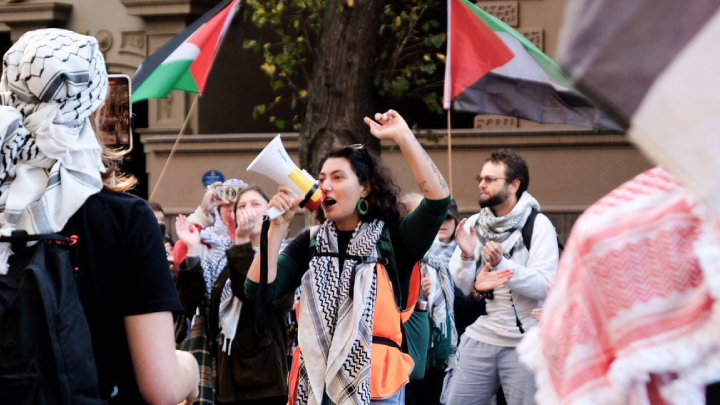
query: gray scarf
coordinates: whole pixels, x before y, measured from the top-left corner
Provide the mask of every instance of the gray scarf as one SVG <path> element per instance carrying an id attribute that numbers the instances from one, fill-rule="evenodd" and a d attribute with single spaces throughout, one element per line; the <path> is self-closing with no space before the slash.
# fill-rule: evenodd
<path id="1" fill-rule="evenodd" d="M 449 313 L 452 322 L 451 329 L 454 329 L 454 316 L 452 304 L 446 305 L 454 302 L 454 297 L 453 284 L 450 276 L 448 272 L 449 262 L 456 245 L 455 241 L 446 244 L 436 239 L 431 247 L 421 261 L 422 268 L 424 277 L 431 277 L 433 280 L 433 285 L 439 286 L 439 288 L 433 288 L 428 299 L 431 310 L 431 317 L 434 327 L 441 330 L 442 336 L 448 336 L 447 317 Z"/>
<path id="2" fill-rule="evenodd" d="M 422 272 L 424 277 L 430 277 L 433 281 L 433 285 L 439 286 L 439 288 L 432 288 L 430 295 L 428 299 L 430 306 L 430 312 L 432 324 L 434 328 L 439 329 L 443 337 L 447 337 L 449 331 L 451 335 L 451 346 L 449 364 L 451 368 L 455 365 L 455 356 L 458 340 L 457 330 L 455 325 L 454 308 L 453 304 L 455 299 L 454 290 L 454 284 L 449 273 L 449 262 L 454 250 L 457 245 L 455 241 L 446 244 L 436 239 L 431 247 L 421 261 Z M 450 325 L 446 324 L 449 318 Z"/>
<path id="3" fill-rule="evenodd" d="M 486 207 L 481 210 L 475 226 L 475 230 L 480 247 L 491 241 L 503 244 L 503 256 L 510 259 L 516 249 L 524 249 L 524 244 L 522 238 L 521 231 L 530 214 L 533 207 L 539 210 L 539 204 L 528 192 L 524 192 L 516 205 L 508 215 L 501 217 L 496 217 L 490 208 Z"/>

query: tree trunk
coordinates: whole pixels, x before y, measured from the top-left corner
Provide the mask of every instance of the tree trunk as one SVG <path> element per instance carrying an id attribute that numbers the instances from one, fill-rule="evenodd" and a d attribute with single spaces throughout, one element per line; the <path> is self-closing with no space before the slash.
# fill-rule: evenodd
<path id="1" fill-rule="evenodd" d="M 374 63 L 377 37 L 383 0 L 354 0 L 354 7 L 348 8 L 348 0 L 328 0 L 318 44 L 308 91 L 308 99 L 303 128 L 300 134 L 300 143 L 299 152 L 301 165 L 314 175 L 318 174 L 320 159 L 334 144 L 346 144 L 361 143 L 374 150 L 379 151 L 379 143 L 369 132 L 363 121 L 363 116 L 371 116 L 374 112 L 372 100 L 372 70 Z"/>

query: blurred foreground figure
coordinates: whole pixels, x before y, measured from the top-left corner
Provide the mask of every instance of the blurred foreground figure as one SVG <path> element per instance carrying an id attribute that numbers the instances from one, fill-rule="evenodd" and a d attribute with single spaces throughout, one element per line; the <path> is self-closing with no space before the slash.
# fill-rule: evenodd
<path id="1" fill-rule="evenodd" d="M 175 350 L 172 312 L 182 310 L 167 267 L 167 260 L 156 218 L 146 202 L 125 192 L 137 181 L 118 172 L 117 155 L 100 145 L 96 131 L 108 87 L 105 61 L 95 38 L 60 29 L 45 29 L 26 33 L 4 54 L 0 93 L 0 234 L 6 236 L 16 229 L 32 234 L 59 233 L 69 240 L 68 251 L 54 252 L 58 260 L 39 260 L 53 257 L 36 255 L 29 261 L 23 261 L 30 247 L 18 242 L 0 244 L 0 404 L 164 404 L 191 403 L 198 394 L 198 367 L 193 355 Z M 42 312 L 28 310 L 36 302 L 42 302 Z M 43 248 L 45 241 L 32 246 Z"/>
<path id="2" fill-rule="evenodd" d="M 539 404 L 705 404 L 705 385 L 720 380 L 720 356 L 719 321 L 715 302 L 720 293 L 720 181 L 719 138 L 716 131 L 720 126 L 720 53 L 716 52 L 720 26 L 720 0 L 695 2 L 691 7 L 680 1 L 571 0 L 568 4 L 559 48 L 560 62 L 580 90 L 627 128 L 629 137 L 654 161 L 663 166 L 641 175 L 617 189 L 594 205 L 578 220 L 560 265 L 556 286 L 551 290 L 539 328 L 523 341 L 524 360 L 538 372 Z"/>
<path id="3" fill-rule="evenodd" d="M 720 378 L 720 340 L 717 333 L 720 322 L 720 315 L 715 302 L 720 290 L 720 222 L 663 168 L 656 168 L 640 175 L 612 192 L 588 209 L 575 225 L 561 261 L 557 278 L 544 309 L 539 329 L 531 330 L 519 348 L 523 360 L 537 372 L 538 393 L 536 397 L 539 404 L 705 404 L 704 386 Z"/>

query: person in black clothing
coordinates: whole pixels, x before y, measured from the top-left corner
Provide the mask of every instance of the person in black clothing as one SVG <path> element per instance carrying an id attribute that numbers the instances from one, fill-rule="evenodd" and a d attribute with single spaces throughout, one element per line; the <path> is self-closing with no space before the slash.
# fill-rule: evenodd
<path id="1" fill-rule="evenodd" d="M 147 204 L 139 198 L 107 188 L 87 199 L 80 209 L 72 216 L 62 231 L 65 236 L 78 235 L 78 242 L 71 253 L 80 273 L 79 290 L 92 335 L 102 392 L 112 396 L 110 404 L 179 403 L 185 398 L 191 403 L 197 391 L 198 370 L 194 357 L 187 352 L 175 351 L 172 312 L 180 312 L 181 306 L 169 272 L 163 242 L 152 212 Z"/>
<path id="2" fill-rule="evenodd" d="M 2 197 L 0 224 L 4 230 L 18 229 L 34 234 L 59 232 L 77 242 L 70 249 L 70 261 L 75 268 L 78 291 L 90 330 L 99 383 L 97 394 L 111 404 L 174 404 L 193 401 L 197 394 L 198 372 L 197 364 L 191 355 L 175 351 L 172 312 L 181 309 L 167 266 L 166 256 L 156 219 L 147 203 L 139 198 L 123 193 L 136 183 L 135 179 L 118 174 L 116 163 L 119 156 L 102 147 L 97 131 L 108 87 L 106 67 L 96 39 L 62 29 L 45 29 L 25 33 L 3 57 L 3 75 L 0 81 L 0 131 L 3 148 L 0 169 L 0 193 Z M 0 246 L 0 275 L 4 273 L 9 246 Z"/>

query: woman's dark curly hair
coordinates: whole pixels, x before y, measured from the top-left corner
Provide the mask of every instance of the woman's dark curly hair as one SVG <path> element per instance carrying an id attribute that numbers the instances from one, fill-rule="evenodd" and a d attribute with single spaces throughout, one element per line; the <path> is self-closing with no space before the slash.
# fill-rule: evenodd
<path id="1" fill-rule="evenodd" d="M 379 157 L 362 145 L 334 146 L 321 160 L 320 168 L 328 158 L 344 158 L 348 160 L 361 185 L 370 184 L 370 192 L 366 198 L 369 208 L 365 215 L 360 215 L 361 221 L 368 222 L 376 219 L 383 220 L 387 225 L 400 219 L 399 195 L 400 189 L 395 183 L 389 169 L 382 164 Z M 323 210 L 316 210 L 316 218 L 321 224 L 325 219 Z"/>

